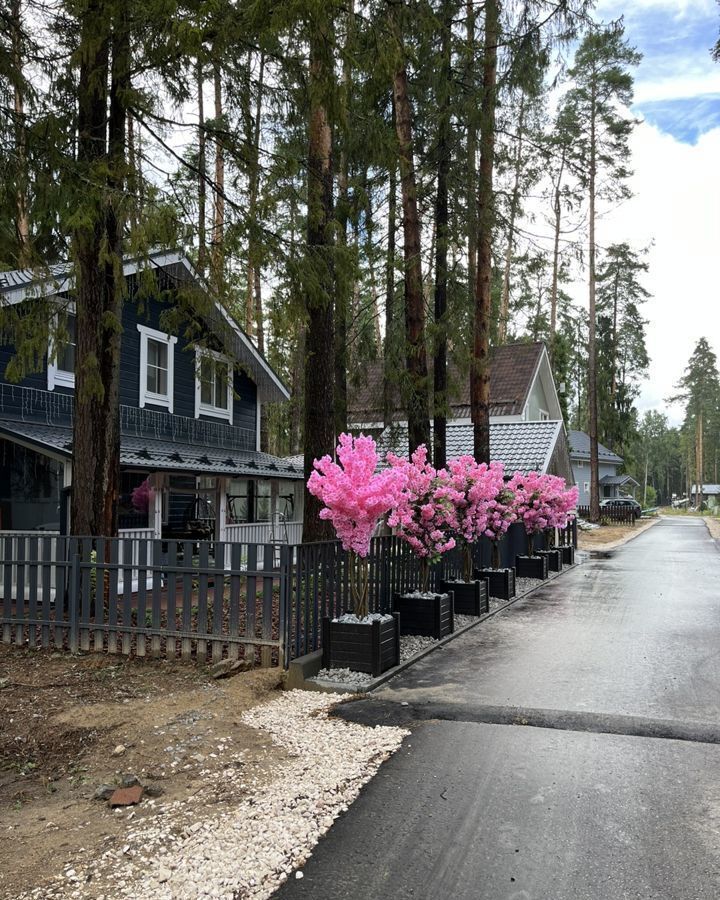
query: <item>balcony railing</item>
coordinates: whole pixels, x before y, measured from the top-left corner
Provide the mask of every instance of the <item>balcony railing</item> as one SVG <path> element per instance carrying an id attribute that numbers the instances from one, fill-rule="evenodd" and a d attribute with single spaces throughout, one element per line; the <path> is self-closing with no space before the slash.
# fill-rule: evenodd
<path id="1" fill-rule="evenodd" d="M 167 412 L 120 405 L 120 428 L 122 434 L 194 445 L 249 451 L 257 449 L 255 431 L 221 423 L 174 415 Z M 23 421 L 39 422 L 56 427 L 71 427 L 73 418 L 74 402 L 72 395 L 7 384 L 0 382 L 0 416 Z"/>

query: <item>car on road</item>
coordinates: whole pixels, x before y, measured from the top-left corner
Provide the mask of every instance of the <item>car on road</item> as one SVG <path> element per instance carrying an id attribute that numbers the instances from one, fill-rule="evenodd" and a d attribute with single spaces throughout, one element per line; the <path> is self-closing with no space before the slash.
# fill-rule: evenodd
<path id="1" fill-rule="evenodd" d="M 639 502 L 629 497 L 618 497 L 614 498 L 609 498 L 601 501 L 600 504 L 601 509 L 630 509 L 636 519 L 641 516 L 642 508 Z"/>

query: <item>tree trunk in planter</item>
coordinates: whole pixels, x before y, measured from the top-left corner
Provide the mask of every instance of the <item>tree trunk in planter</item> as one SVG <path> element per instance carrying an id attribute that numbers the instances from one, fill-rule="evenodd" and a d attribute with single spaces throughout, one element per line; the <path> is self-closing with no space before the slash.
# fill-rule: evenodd
<path id="1" fill-rule="evenodd" d="M 404 595 L 394 594 L 393 599 L 393 611 L 400 614 L 400 633 L 432 637 L 436 639 L 440 639 L 454 632 L 454 599 L 452 593 L 425 593 L 427 594 Z"/>
<path id="2" fill-rule="evenodd" d="M 482 579 L 464 581 L 448 581 L 440 583 L 440 589 L 451 594 L 454 598 L 453 610 L 456 615 L 464 615 L 479 616 L 489 611 L 487 582 Z"/>
<path id="3" fill-rule="evenodd" d="M 395 614 L 391 620 L 382 622 L 377 620 L 369 624 L 333 622 L 328 616 L 322 620 L 323 669 L 348 668 L 354 671 L 370 673 L 375 677 L 400 663 L 400 648 L 399 644 L 400 628 L 399 617 Z"/>
<path id="4" fill-rule="evenodd" d="M 562 561 L 564 565 L 574 565 L 575 561 L 575 548 L 571 545 L 564 545 L 559 548 L 562 557 Z"/>

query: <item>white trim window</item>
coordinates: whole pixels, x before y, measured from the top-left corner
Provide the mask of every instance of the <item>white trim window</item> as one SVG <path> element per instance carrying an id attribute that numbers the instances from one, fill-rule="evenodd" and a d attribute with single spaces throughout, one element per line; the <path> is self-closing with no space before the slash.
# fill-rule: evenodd
<path id="1" fill-rule="evenodd" d="M 52 391 L 57 386 L 75 388 L 76 342 L 76 316 L 74 308 L 70 308 L 57 314 L 54 318 L 53 324 L 54 336 L 49 342 L 47 371 L 48 375 L 48 390 Z"/>
<path id="2" fill-rule="evenodd" d="M 549 412 L 541 408 L 538 409 L 539 416 L 539 420 L 544 421 L 550 421 L 550 416 Z"/>
<path id="3" fill-rule="evenodd" d="M 585 493 L 589 493 L 590 487 L 590 483 L 586 481 L 584 483 L 584 491 Z"/>
<path id="4" fill-rule="evenodd" d="M 576 460 L 576 464 L 575 462 L 577 468 L 584 468 L 585 464 L 583 460 Z"/>
<path id="5" fill-rule="evenodd" d="M 173 414 L 174 362 L 174 348 L 177 341 L 177 337 L 137 324 L 140 335 L 140 376 L 139 405 L 142 409 L 148 404 L 164 407 Z"/>
<path id="6" fill-rule="evenodd" d="M 198 418 L 202 415 L 223 419 L 232 425 L 233 417 L 233 397 L 232 376 L 233 370 L 231 362 L 226 356 L 211 350 L 197 347 L 196 352 L 195 404 L 195 417 Z"/>

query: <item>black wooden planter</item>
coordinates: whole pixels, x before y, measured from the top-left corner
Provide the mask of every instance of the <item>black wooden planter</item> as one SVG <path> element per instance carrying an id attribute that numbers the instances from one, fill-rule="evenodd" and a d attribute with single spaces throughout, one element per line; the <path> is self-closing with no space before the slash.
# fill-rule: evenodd
<path id="1" fill-rule="evenodd" d="M 515 581 L 516 573 L 514 568 L 508 568 L 496 569 L 489 568 L 485 569 L 474 569 L 474 575 L 485 580 L 488 587 L 488 594 L 493 597 L 508 600 L 515 596 L 516 591 L 515 586 Z"/>
<path id="2" fill-rule="evenodd" d="M 376 621 L 368 624 L 333 622 L 328 616 L 322 620 L 322 630 L 323 668 L 348 668 L 354 671 L 370 673 L 375 677 L 400 663 L 400 627 L 398 614 L 394 614 L 393 620 L 384 622 Z"/>
<path id="3" fill-rule="evenodd" d="M 560 551 L 562 556 L 562 560 L 564 565 L 573 565 L 575 562 L 575 548 L 571 545 L 564 545 L 558 548 Z"/>
<path id="4" fill-rule="evenodd" d="M 393 599 L 393 611 L 400 614 L 400 634 L 427 636 L 440 639 L 454 632 L 454 623 L 453 594 L 448 592 L 440 594 L 433 593 L 422 596 L 394 594 Z"/>
<path id="5" fill-rule="evenodd" d="M 440 590 L 451 592 L 454 597 L 454 613 L 464 615 L 479 616 L 489 611 L 487 582 L 480 579 L 471 582 L 457 581 L 447 581 L 440 584 Z"/>
<path id="6" fill-rule="evenodd" d="M 554 549 L 536 551 L 538 555 L 542 555 L 547 557 L 549 571 L 556 572 L 562 571 L 563 564 L 562 555 L 559 549 L 553 548 Z"/>
<path id="7" fill-rule="evenodd" d="M 546 555 L 523 556 L 517 555 L 516 558 L 516 567 L 517 577 L 531 578 L 543 580 L 548 579 L 548 560 Z"/>

